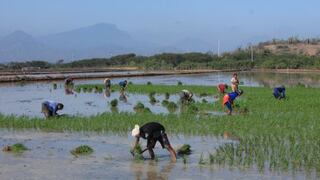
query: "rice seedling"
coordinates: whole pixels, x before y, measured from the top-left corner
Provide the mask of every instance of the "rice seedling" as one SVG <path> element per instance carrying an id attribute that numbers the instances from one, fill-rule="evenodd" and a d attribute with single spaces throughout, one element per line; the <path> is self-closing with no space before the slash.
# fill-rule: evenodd
<path id="1" fill-rule="evenodd" d="M 190 155 L 192 151 L 191 150 L 191 146 L 188 144 L 184 144 L 176 150 L 177 154 L 180 155 L 184 155 L 182 156 L 186 155 Z"/>
<path id="2" fill-rule="evenodd" d="M 204 159 L 203 153 L 201 153 L 198 163 L 200 165 L 205 165 L 206 163 Z"/>
<path id="3" fill-rule="evenodd" d="M 86 145 L 82 145 L 80 146 L 79 146 L 70 151 L 70 153 L 76 156 L 81 155 L 89 155 L 93 153 L 94 151 L 90 146 Z"/>
<path id="4" fill-rule="evenodd" d="M 3 151 L 7 152 L 20 153 L 24 152 L 25 151 L 29 149 L 25 146 L 26 145 L 19 143 L 15 143 L 17 144 L 12 144 L 14 145 L 10 146 L 9 145 L 4 147 L 3 150 Z"/>
<path id="5" fill-rule="evenodd" d="M 165 94 L 165 100 L 169 100 L 170 96 L 170 95 L 167 91 Z"/>
<path id="6" fill-rule="evenodd" d="M 153 96 L 150 97 L 150 102 L 151 104 L 155 104 L 157 101 L 155 97 Z"/>
<path id="7" fill-rule="evenodd" d="M 136 161 L 140 161 L 145 159 L 144 158 L 142 154 L 142 149 L 140 144 L 137 144 L 134 149 L 130 150 L 130 153 L 134 156 L 134 160 Z"/>
<path id="8" fill-rule="evenodd" d="M 57 89 L 57 84 L 55 83 L 53 83 L 53 88 L 54 90 Z"/>
<path id="9" fill-rule="evenodd" d="M 153 84 L 149 81 L 148 80 L 147 85 L 151 85 Z"/>
<path id="10" fill-rule="evenodd" d="M 149 97 L 154 97 L 154 96 L 156 93 L 157 92 L 153 91 L 149 93 Z"/>
<path id="11" fill-rule="evenodd" d="M 208 103 L 208 101 L 207 100 L 203 98 L 202 101 L 202 103 Z"/>
<path id="12" fill-rule="evenodd" d="M 185 155 L 182 156 L 183 162 L 183 164 L 187 164 L 187 156 Z"/>
<path id="13" fill-rule="evenodd" d="M 184 84 L 180 81 L 178 81 L 177 85 L 181 86 L 182 85 Z"/>
<path id="14" fill-rule="evenodd" d="M 117 107 L 118 103 L 118 100 L 116 99 L 114 99 L 111 101 L 110 102 L 111 107 Z"/>
<path id="15" fill-rule="evenodd" d="M 204 97 L 208 96 L 208 93 L 204 92 L 202 93 L 200 93 L 200 97 Z"/>
<path id="16" fill-rule="evenodd" d="M 161 105 L 166 107 L 169 103 L 169 101 L 165 99 L 164 99 L 161 104 L 163 104 Z"/>
<path id="17" fill-rule="evenodd" d="M 171 101 L 167 104 L 166 108 L 167 106 L 168 111 L 172 113 L 176 111 L 178 107 L 179 106 L 175 103 Z"/>
<path id="18" fill-rule="evenodd" d="M 133 108 L 136 113 L 144 113 L 142 114 L 147 113 L 151 113 L 151 110 L 149 108 L 145 107 L 143 103 L 139 102 L 133 107 Z"/>

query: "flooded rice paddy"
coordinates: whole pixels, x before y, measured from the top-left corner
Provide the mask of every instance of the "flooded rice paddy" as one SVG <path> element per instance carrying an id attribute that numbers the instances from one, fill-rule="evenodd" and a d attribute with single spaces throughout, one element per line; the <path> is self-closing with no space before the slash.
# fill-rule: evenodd
<path id="1" fill-rule="evenodd" d="M 118 100 L 117 110 L 120 112 L 134 112 L 134 107 L 139 101 L 151 110 L 152 113 L 158 114 L 162 113 L 165 114 L 169 113 L 167 108 L 160 103 L 165 99 L 165 95 L 155 95 L 157 102 L 152 104 L 147 94 L 126 93 L 126 98 L 121 97 L 119 92 L 110 92 L 107 96 L 105 92 L 99 93 L 81 93 L 73 92 L 66 93 L 62 83 L 59 83 L 57 89 L 54 89 L 52 83 L 35 83 L 31 84 L 12 86 L 6 86 L 0 88 L 1 99 L 0 104 L 0 113 L 8 115 L 23 115 L 35 117 L 42 117 L 41 110 L 41 103 L 46 100 L 53 100 L 64 104 L 64 109 L 60 111 L 60 114 L 77 115 L 88 116 L 111 111 L 111 107 L 110 102 L 114 99 Z M 201 102 L 204 98 L 207 102 L 211 103 L 217 100 L 216 98 L 212 96 L 202 97 L 194 96 L 195 102 Z M 171 94 L 169 100 L 178 103 L 179 101 L 179 94 Z"/>
<path id="2" fill-rule="evenodd" d="M 303 174 L 275 173 L 270 172 L 258 173 L 256 169 L 251 169 L 239 170 L 230 168 L 214 166 L 200 165 L 199 161 L 202 155 L 206 156 L 208 151 L 213 153 L 214 149 L 225 143 L 237 143 L 230 140 L 205 136 L 194 136 L 168 135 L 171 143 L 175 149 L 187 141 L 191 145 L 192 154 L 187 156 L 185 161 L 179 156 L 176 163 L 170 163 L 169 153 L 161 148 L 159 144 L 156 145 L 155 152 L 157 156 L 157 160 L 148 160 L 148 153 L 144 154 L 146 161 L 135 161 L 129 152 L 133 139 L 129 135 L 91 134 L 67 133 L 16 132 L 12 132 L 3 130 L 0 133 L 0 146 L 16 143 L 22 143 L 30 149 L 22 154 L 14 154 L 7 152 L 0 152 L 0 173 L 1 179 L 279 179 L 304 178 Z M 74 148 L 83 144 L 88 145 L 94 149 L 93 155 L 75 157 L 69 152 Z M 141 145 L 145 147 L 145 142 Z"/>
<path id="3" fill-rule="evenodd" d="M 11 145 L 15 143 L 22 143 L 30 149 L 22 154 L 14 154 L 0 151 L 0 179 L 318 179 L 316 173 L 298 170 L 294 172 L 282 171 L 270 171 L 267 167 L 263 172 L 257 168 L 242 168 L 214 165 L 201 164 L 201 155 L 208 161 L 208 153 L 212 153 L 223 144 L 230 143 L 239 143 L 221 137 L 169 135 L 170 140 L 175 149 L 184 143 L 191 144 L 193 153 L 185 158 L 179 157 L 177 163 L 171 163 L 168 152 L 157 145 L 155 150 L 158 160 L 135 161 L 129 152 L 130 147 L 133 139 L 129 135 L 78 133 L 50 133 L 30 131 L 26 132 L 16 132 L 0 129 L 0 146 Z M 64 103 L 66 107 L 59 113 L 66 114 L 88 116 L 111 111 L 110 102 L 114 99 L 118 99 L 118 112 L 134 112 L 133 107 L 140 101 L 155 114 L 168 114 L 168 109 L 161 104 L 164 95 L 155 94 L 155 98 L 160 101 L 152 105 L 147 94 L 126 93 L 127 97 L 126 101 L 120 99 L 120 92 L 111 92 L 109 97 L 104 93 L 66 93 L 61 80 L 54 82 L 16 83 L 0 84 L 0 113 L 7 115 L 23 115 L 35 117 L 42 117 L 41 110 L 41 103 L 46 100 L 52 100 Z M 240 73 L 239 78 L 243 86 L 263 86 L 270 87 L 281 84 L 288 86 L 302 86 L 319 87 L 320 77 L 316 74 L 287 74 L 265 73 Z M 146 84 L 149 80 L 153 84 L 169 84 L 174 85 L 180 82 L 189 85 L 206 85 L 212 88 L 219 83 L 229 83 L 232 73 L 212 73 L 208 74 L 163 76 L 128 78 L 134 84 Z M 94 149 L 94 153 L 88 156 L 75 157 L 69 152 L 74 148 L 86 144 Z M 74 84 L 102 83 L 103 79 L 89 80 L 76 80 Z M 171 94 L 169 101 L 179 102 L 179 94 Z M 215 103 L 217 99 L 213 95 L 204 97 L 209 103 Z M 203 113 L 214 116 L 220 116 L 225 114 L 207 111 Z M 111 83 L 117 85 L 120 79 L 114 78 Z M 202 101 L 203 97 L 194 97 L 197 102 Z M 57 83 L 57 89 L 53 89 L 53 83 Z M 147 152 L 144 157 L 149 157 Z"/>

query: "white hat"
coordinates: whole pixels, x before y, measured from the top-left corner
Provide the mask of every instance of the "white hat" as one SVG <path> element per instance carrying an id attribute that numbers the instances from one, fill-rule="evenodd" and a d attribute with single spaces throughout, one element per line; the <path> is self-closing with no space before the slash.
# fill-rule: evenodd
<path id="1" fill-rule="evenodd" d="M 136 137 L 137 136 L 140 134 L 140 129 L 139 125 L 136 124 L 133 130 L 132 131 L 132 136 Z"/>

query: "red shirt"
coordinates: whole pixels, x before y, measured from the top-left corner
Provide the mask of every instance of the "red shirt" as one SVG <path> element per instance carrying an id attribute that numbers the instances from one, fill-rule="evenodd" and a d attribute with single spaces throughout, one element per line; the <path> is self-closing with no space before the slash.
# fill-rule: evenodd
<path id="1" fill-rule="evenodd" d="M 225 93 L 225 84 L 220 84 L 219 83 L 218 88 L 220 92 L 221 93 Z"/>

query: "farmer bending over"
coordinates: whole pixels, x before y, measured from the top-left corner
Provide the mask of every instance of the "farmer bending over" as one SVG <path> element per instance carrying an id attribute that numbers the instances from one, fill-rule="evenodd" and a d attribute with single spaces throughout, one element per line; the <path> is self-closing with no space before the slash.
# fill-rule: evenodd
<path id="1" fill-rule="evenodd" d="M 123 91 L 127 88 L 127 83 L 128 85 L 127 80 L 123 80 L 125 81 L 121 81 L 119 82 L 120 90 Z"/>
<path id="2" fill-rule="evenodd" d="M 104 81 L 105 89 L 107 90 L 111 88 L 111 80 L 108 78 L 107 77 Z"/>
<path id="3" fill-rule="evenodd" d="M 184 102 L 188 102 L 192 101 L 193 93 L 187 90 L 182 90 L 180 94 L 180 99 L 184 104 Z"/>
<path id="4" fill-rule="evenodd" d="M 65 79 L 65 86 L 72 86 L 73 84 L 73 79 L 70 77 L 69 77 Z"/>
<path id="5" fill-rule="evenodd" d="M 285 98 L 285 91 L 286 91 L 284 86 L 282 85 L 283 86 L 275 87 L 275 89 L 274 87 L 273 94 L 275 98 L 280 100 L 281 99 Z"/>
<path id="6" fill-rule="evenodd" d="M 243 92 L 242 90 L 237 90 L 239 91 L 229 93 L 224 96 L 223 99 L 223 106 L 227 107 L 228 111 L 227 112 L 228 115 L 231 115 L 232 111 L 232 108 L 234 100 L 239 96 L 240 96 L 244 93 Z"/>
<path id="7" fill-rule="evenodd" d="M 147 147 L 141 153 L 141 154 L 147 150 L 148 150 L 152 160 L 153 159 L 156 158 L 155 157 L 153 149 L 155 147 L 157 140 L 161 144 L 162 148 L 166 148 L 170 153 L 172 162 L 176 162 L 176 153 L 175 151 L 170 144 L 170 143 L 165 132 L 165 128 L 159 123 L 155 122 L 149 122 L 139 128 L 139 125 L 135 125 L 134 129 L 132 131 L 132 136 L 137 138 L 134 144 L 133 149 L 131 152 L 133 155 L 133 151 L 139 143 L 140 137 L 147 140 Z"/>
<path id="8" fill-rule="evenodd" d="M 62 110 L 64 106 L 62 103 L 58 103 L 53 101 L 46 101 L 42 103 L 42 113 L 44 113 L 45 117 L 48 118 L 54 116 L 58 116 L 57 112 L 58 110 Z"/>
<path id="9" fill-rule="evenodd" d="M 228 89 L 228 85 L 226 84 L 219 84 L 217 87 L 219 93 L 224 94 L 226 93 L 226 89 Z"/>

